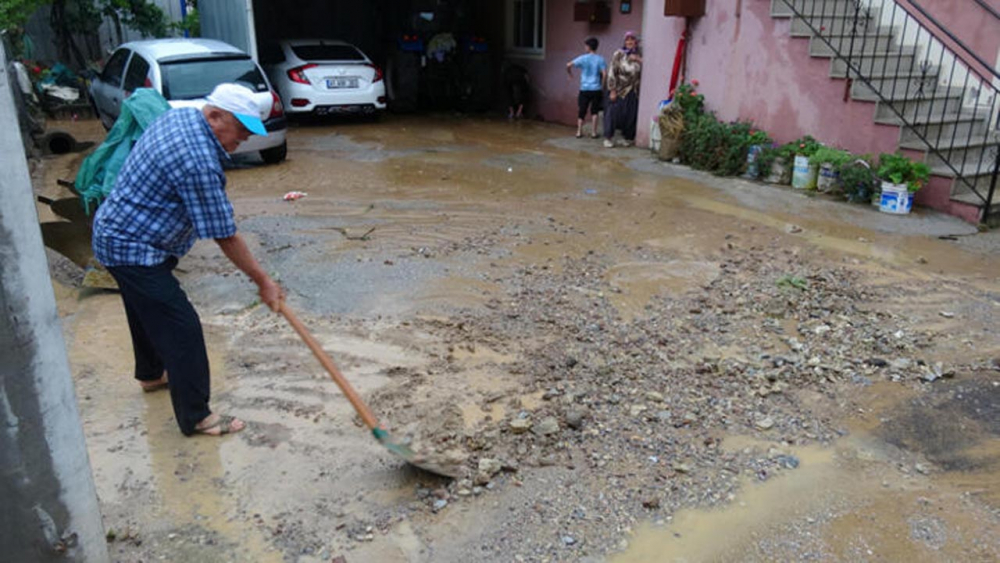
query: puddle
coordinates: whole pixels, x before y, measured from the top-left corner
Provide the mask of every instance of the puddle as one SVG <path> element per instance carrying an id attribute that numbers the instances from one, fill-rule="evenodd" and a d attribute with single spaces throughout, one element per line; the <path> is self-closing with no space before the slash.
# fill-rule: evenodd
<path id="1" fill-rule="evenodd" d="M 703 261 L 672 260 L 664 263 L 652 262 L 627 262 L 617 264 L 610 269 L 606 277 L 610 285 L 621 292 L 608 295 L 611 301 L 627 318 L 640 314 L 643 308 L 653 297 L 663 294 L 682 294 L 688 291 L 697 289 L 715 279 L 719 274 L 719 266 L 715 263 Z"/>
<path id="2" fill-rule="evenodd" d="M 613 563 L 800 560 L 807 559 L 894 561 L 991 561 L 1000 556 L 1000 527 L 993 512 L 1000 509 L 1000 409 L 1000 384 L 988 379 L 949 384 L 952 388 L 938 387 L 928 396 L 899 393 L 898 384 L 882 383 L 870 387 L 861 409 L 869 416 L 850 422 L 854 433 L 830 447 L 779 448 L 800 460 L 799 468 L 786 471 L 764 483 L 745 478 L 733 502 L 719 509 L 683 510 L 657 524 L 643 523 L 625 551 L 610 558 Z M 725 436 L 722 443 L 725 450 L 754 452 L 764 455 L 776 445 L 752 436 Z"/>

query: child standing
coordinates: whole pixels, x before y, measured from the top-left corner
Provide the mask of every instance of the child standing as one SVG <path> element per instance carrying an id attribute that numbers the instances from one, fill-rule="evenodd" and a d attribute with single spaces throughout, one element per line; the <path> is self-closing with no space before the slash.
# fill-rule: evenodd
<path id="1" fill-rule="evenodd" d="M 578 97 L 578 124 L 576 138 L 582 137 L 584 120 L 589 110 L 592 117 L 591 138 L 598 138 L 597 124 L 598 116 L 602 109 L 602 88 L 606 75 L 606 63 L 603 57 L 595 53 L 599 45 L 598 38 L 590 37 L 585 40 L 586 53 L 577 57 L 566 65 L 567 73 L 572 80 L 573 74 L 572 69 L 576 67 L 581 69 L 580 84 L 580 89 Z"/>

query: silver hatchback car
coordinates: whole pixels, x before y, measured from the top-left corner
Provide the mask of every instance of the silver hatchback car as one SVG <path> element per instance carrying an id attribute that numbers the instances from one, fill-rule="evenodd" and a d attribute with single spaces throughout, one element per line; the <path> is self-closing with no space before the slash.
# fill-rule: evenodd
<path id="1" fill-rule="evenodd" d="M 319 115 L 351 113 L 355 114 L 376 115 L 386 108 L 386 91 L 382 71 L 358 48 L 342 41 L 322 39 L 297 39 L 265 43 L 260 53 L 261 62 L 279 93 L 288 114 L 312 114 Z"/>
<path id="2" fill-rule="evenodd" d="M 286 132 L 287 122 L 281 101 L 261 69 L 246 53 L 224 42 L 206 39 L 160 39 L 125 43 L 112 54 L 99 76 L 91 81 L 90 94 L 94 108 L 105 127 L 110 129 L 120 113 L 121 101 L 139 87 L 154 88 L 164 96 L 172 107 L 203 107 L 205 99 L 218 84 L 229 82 L 242 84 L 257 93 L 259 108 L 270 108 L 269 112 L 261 117 L 268 132 L 266 137 L 254 135 L 239 145 L 235 154 L 259 152 L 264 162 L 275 163 L 284 160 L 287 154 Z"/>

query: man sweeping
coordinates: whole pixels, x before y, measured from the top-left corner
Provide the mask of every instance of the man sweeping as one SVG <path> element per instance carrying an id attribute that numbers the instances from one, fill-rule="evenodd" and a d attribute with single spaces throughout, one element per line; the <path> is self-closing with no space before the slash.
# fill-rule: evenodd
<path id="1" fill-rule="evenodd" d="M 182 108 L 169 110 L 152 123 L 133 148 L 119 174 L 115 187 L 96 212 L 93 231 L 93 255 L 106 267 L 119 285 L 131 334 L 135 360 L 135 377 L 145 392 L 169 388 L 174 414 L 183 435 L 203 434 L 217 436 L 242 430 L 246 424 L 237 418 L 215 414 L 209 409 L 210 387 L 209 365 L 200 319 L 172 272 L 180 258 L 188 252 L 197 238 L 214 239 L 226 256 L 257 284 L 261 301 L 276 311 L 284 297 L 282 289 L 263 270 L 237 232 L 231 204 L 225 192 L 226 180 L 221 163 L 252 134 L 267 135 L 252 90 L 232 83 L 217 86 L 202 109 Z"/>

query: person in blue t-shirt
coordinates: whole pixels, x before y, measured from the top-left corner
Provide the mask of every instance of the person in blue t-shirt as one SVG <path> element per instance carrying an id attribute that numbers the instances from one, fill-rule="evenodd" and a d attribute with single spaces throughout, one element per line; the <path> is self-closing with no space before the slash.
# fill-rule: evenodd
<path id="1" fill-rule="evenodd" d="M 599 44 L 598 38 L 590 37 L 584 41 L 587 52 L 566 64 L 567 73 L 572 80 L 574 67 L 581 68 L 580 85 L 580 91 L 578 97 L 578 122 L 576 138 L 582 137 L 584 120 L 589 110 L 592 117 L 592 123 L 591 138 L 598 138 L 597 123 L 599 114 L 602 110 L 603 86 L 606 76 L 606 62 L 602 56 L 595 54 Z"/>

